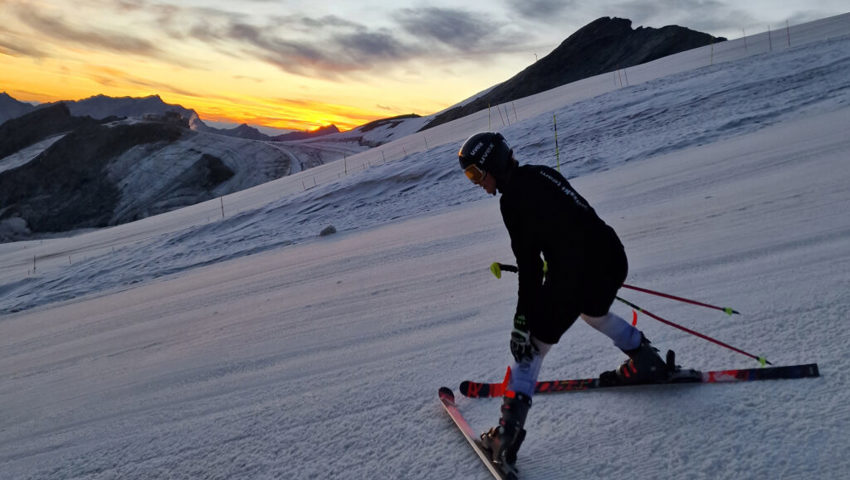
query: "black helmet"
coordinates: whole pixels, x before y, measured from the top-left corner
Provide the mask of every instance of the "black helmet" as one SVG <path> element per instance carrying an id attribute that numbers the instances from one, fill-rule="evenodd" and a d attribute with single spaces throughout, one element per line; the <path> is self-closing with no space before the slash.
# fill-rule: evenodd
<path id="1" fill-rule="evenodd" d="M 513 166 L 513 152 L 505 139 L 500 133 L 492 132 L 482 132 L 471 136 L 462 145 L 458 153 L 461 168 L 465 170 L 470 166 L 474 164 L 483 170 L 491 174 L 498 179 L 503 179 Z"/>

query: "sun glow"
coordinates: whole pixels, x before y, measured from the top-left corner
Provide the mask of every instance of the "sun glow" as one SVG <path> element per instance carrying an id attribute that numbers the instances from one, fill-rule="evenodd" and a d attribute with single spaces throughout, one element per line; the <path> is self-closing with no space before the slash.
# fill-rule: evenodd
<path id="1" fill-rule="evenodd" d="M 159 94 L 163 101 L 195 110 L 203 120 L 298 130 L 308 130 L 333 124 L 343 131 L 378 119 L 413 113 L 427 116 L 493 84 L 493 79 L 401 57 L 396 63 L 380 57 L 386 44 L 380 33 L 365 36 L 361 48 L 375 49 L 363 60 L 364 50 L 350 50 L 355 37 L 315 39 L 295 37 L 293 31 L 270 26 L 266 17 L 248 22 L 248 17 L 176 5 L 163 4 L 155 8 L 141 9 L 131 3 L 112 4 L 96 0 L 80 0 L 74 4 L 65 1 L 11 0 L 0 14 L 0 89 L 21 101 L 42 102 L 78 100 L 98 95 L 117 97 L 142 97 Z M 333 26 L 335 34 L 346 35 L 351 27 L 342 22 Z M 393 47 L 386 54 L 400 55 Z"/>
<path id="2" fill-rule="evenodd" d="M 342 130 L 350 129 L 373 120 L 397 114 L 376 107 L 371 109 L 360 106 L 330 89 L 325 89 L 319 95 L 339 99 L 336 103 L 310 99 L 280 98 L 259 82 L 242 77 L 208 75 L 208 82 L 197 85 L 197 71 L 165 67 L 155 64 L 132 65 L 96 52 L 84 53 L 87 62 L 67 59 L 60 62 L 49 59 L 34 61 L 29 59 L 2 55 L 4 67 L 0 73 L 0 83 L 3 89 L 18 100 L 44 103 L 62 100 L 78 100 L 100 94 L 117 97 L 158 95 L 167 103 L 178 104 L 196 111 L 202 119 L 219 122 L 244 123 L 283 129 L 307 130 L 333 124 Z"/>

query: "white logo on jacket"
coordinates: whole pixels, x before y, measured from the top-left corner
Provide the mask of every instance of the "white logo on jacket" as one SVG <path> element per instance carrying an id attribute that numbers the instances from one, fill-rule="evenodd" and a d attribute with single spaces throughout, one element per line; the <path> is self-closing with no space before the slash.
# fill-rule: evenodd
<path id="1" fill-rule="evenodd" d="M 590 207 L 579 197 L 575 191 L 570 188 L 570 187 L 548 173 L 544 171 L 538 171 L 544 178 L 546 178 L 556 185 L 560 190 L 572 199 L 577 205 L 586 210 Z"/>

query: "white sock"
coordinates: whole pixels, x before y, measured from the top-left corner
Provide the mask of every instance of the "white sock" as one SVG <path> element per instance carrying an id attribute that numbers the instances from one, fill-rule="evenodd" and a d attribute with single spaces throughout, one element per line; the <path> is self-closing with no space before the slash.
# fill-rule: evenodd
<path id="1" fill-rule="evenodd" d="M 537 351 L 532 358 L 521 362 L 514 362 L 511 368 L 511 375 L 509 380 L 507 389 L 514 392 L 523 394 L 529 397 L 533 396 L 536 384 L 543 359 L 550 349 L 552 345 L 543 343 L 532 336 L 531 341 L 537 347 Z"/>
<path id="2" fill-rule="evenodd" d="M 641 332 L 616 314 L 609 312 L 605 316 L 599 317 L 592 317 L 581 313 L 581 318 L 592 327 L 610 338 L 619 349 L 624 350 L 631 350 L 638 347 L 642 336 Z"/>

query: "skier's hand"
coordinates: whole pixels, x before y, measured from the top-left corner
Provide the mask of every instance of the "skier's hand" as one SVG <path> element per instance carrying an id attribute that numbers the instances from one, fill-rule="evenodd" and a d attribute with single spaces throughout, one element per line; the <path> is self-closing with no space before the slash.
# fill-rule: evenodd
<path id="1" fill-rule="evenodd" d="M 511 333 L 510 347 L 512 355 L 517 362 L 532 358 L 534 353 L 534 347 L 532 343 L 525 316 L 521 314 L 517 314 L 514 318 L 514 327 Z"/>

